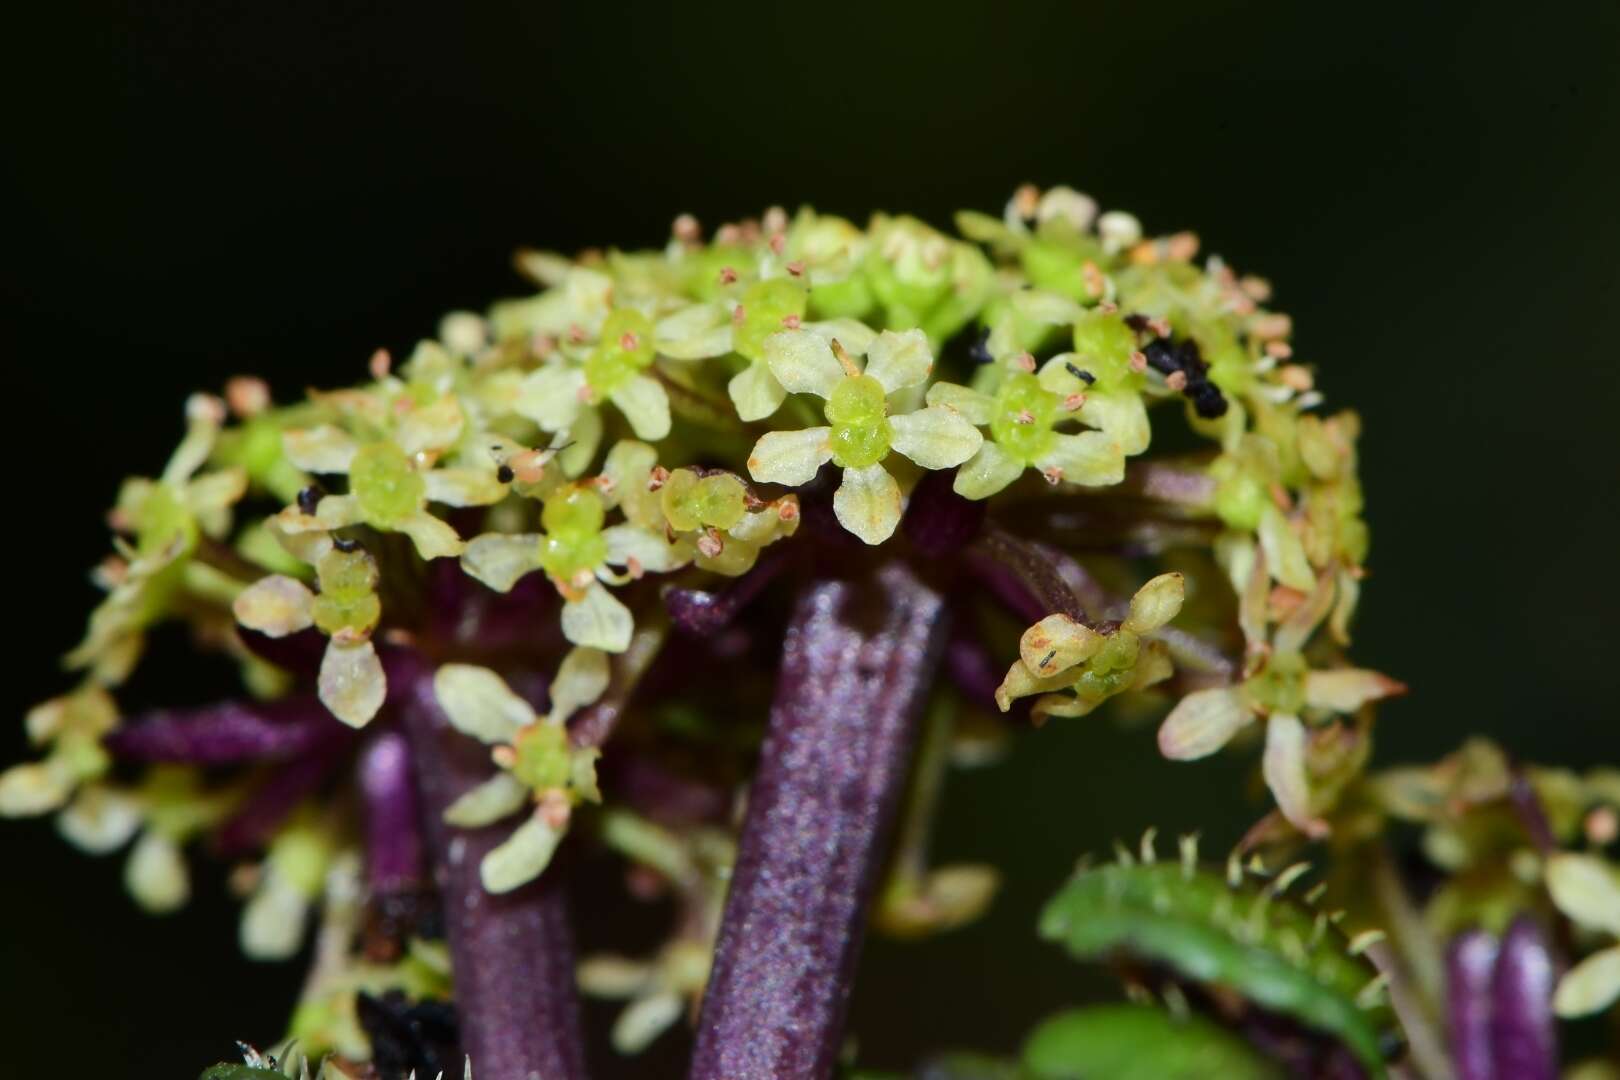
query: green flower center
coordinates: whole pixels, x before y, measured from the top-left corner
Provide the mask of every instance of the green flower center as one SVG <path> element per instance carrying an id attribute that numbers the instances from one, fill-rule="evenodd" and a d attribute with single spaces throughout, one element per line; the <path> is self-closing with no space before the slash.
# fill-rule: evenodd
<path id="1" fill-rule="evenodd" d="M 1086 313 L 1075 323 L 1073 337 L 1074 351 L 1078 358 L 1077 365 L 1095 376 L 1100 386 L 1111 387 L 1126 381 L 1131 374 L 1130 359 L 1136 348 L 1136 336 L 1118 312 L 1106 313 L 1094 310 Z"/>
<path id="2" fill-rule="evenodd" d="M 1249 679 L 1244 687 L 1250 700 L 1267 712 L 1297 715 L 1305 705 L 1304 681 L 1308 666 L 1298 652 L 1273 654 L 1264 669 Z"/>
<path id="3" fill-rule="evenodd" d="M 745 488 L 740 479 L 733 474 L 724 473 L 701 477 L 693 470 L 682 468 L 672 472 L 660 491 L 661 507 L 671 527 L 680 532 L 688 532 L 707 526 L 727 531 L 740 521 L 746 509 Z"/>
<path id="4" fill-rule="evenodd" d="M 540 544 L 539 561 L 543 570 L 554 579 L 567 582 L 582 571 L 593 572 L 606 559 L 607 543 L 601 532 L 605 517 L 605 508 L 599 495 L 592 489 L 575 485 L 560 490 L 545 501 L 540 521 L 545 532 Z"/>
<path id="5" fill-rule="evenodd" d="M 754 283 L 745 290 L 741 299 L 741 319 L 734 325 L 733 346 L 735 352 L 751 360 L 763 360 L 763 340 L 785 328 L 784 320 L 790 317 L 804 317 L 807 301 L 807 293 L 804 287 L 790 279 L 778 278 Z"/>
<path id="6" fill-rule="evenodd" d="M 597 345 L 583 363 L 587 384 L 600 395 L 608 395 L 620 388 L 638 373 L 651 365 L 655 357 L 654 330 L 652 324 L 644 315 L 632 309 L 616 309 L 605 320 Z"/>
<path id="7" fill-rule="evenodd" d="M 1035 375 L 1025 372 L 1015 372 L 1004 381 L 997 394 L 996 409 L 991 422 L 991 432 L 998 446 L 1025 465 L 1031 464 L 1049 451 L 1053 441 L 1052 426 L 1060 414 L 1061 402 L 1058 395 L 1042 387 Z"/>
<path id="8" fill-rule="evenodd" d="M 572 775 L 566 725 L 542 721 L 524 728 L 517 736 L 515 742 L 516 759 L 511 768 L 512 775 L 526 786 L 536 791 L 565 786 Z"/>
<path id="9" fill-rule="evenodd" d="M 314 600 L 312 614 L 317 627 L 329 636 L 345 629 L 363 633 L 373 629 L 380 616 L 380 602 L 374 591 L 379 575 L 374 561 L 363 552 L 345 552 L 334 549 L 321 558 L 316 567 L 321 591 Z"/>
<path id="10" fill-rule="evenodd" d="M 826 402 L 825 415 L 832 426 L 831 441 L 834 463 L 845 468 L 864 468 L 880 462 L 888 453 L 891 445 L 891 430 L 886 415 L 885 391 L 881 383 L 871 376 L 865 374 L 841 379 Z"/>
<path id="11" fill-rule="evenodd" d="M 425 480 L 413 469 L 405 452 L 393 442 L 385 440 L 366 445 L 356 453 L 349 470 L 350 490 L 356 498 L 361 515 L 368 524 L 380 528 L 391 528 L 420 510 L 425 497 Z"/>
<path id="12" fill-rule="evenodd" d="M 169 484 L 159 483 L 154 485 L 140 507 L 137 535 L 137 549 L 140 555 L 148 557 L 159 554 L 180 538 L 184 548 L 188 549 L 196 542 L 197 526 L 179 491 Z"/>

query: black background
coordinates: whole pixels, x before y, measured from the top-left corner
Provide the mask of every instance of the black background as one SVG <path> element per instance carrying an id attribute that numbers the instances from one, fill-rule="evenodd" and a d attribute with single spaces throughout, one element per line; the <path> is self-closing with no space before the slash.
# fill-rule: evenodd
<path id="1" fill-rule="evenodd" d="M 658 245 L 677 211 L 716 222 L 803 201 L 860 219 L 873 208 L 916 212 L 942 225 L 961 206 L 996 211 L 1017 182 L 1070 183 L 1164 231 L 1191 227 L 1240 269 L 1269 276 L 1330 401 L 1364 414 L 1363 468 L 1375 541 L 1356 655 L 1415 687 L 1382 714 L 1380 761 L 1434 757 L 1481 730 L 1528 758 L 1580 766 L 1620 760 L 1615 664 L 1616 303 L 1620 303 L 1620 6 L 1604 0 L 1508 4 L 1123 4 L 715 7 L 230 3 L 169 0 L 130 7 L 49 8 L 48 21 L 7 30 L 5 325 L 7 715 L 70 684 L 54 667 L 95 597 L 84 573 L 107 549 L 99 515 L 125 473 L 155 471 L 179 434 L 184 394 L 248 370 L 269 376 L 281 395 L 356 380 L 375 346 L 406 347 L 447 311 L 521 289 L 508 264 L 515 246 Z M 1013 877 L 990 919 L 926 947 L 872 943 L 851 1025 L 869 1061 L 895 1067 L 942 1043 L 1009 1049 L 1032 1020 L 1090 985 L 1028 932 L 1037 906 L 1076 856 L 1152 823 L 1230 844 L 1258 804 L 1244 802 L 1245 761 L 1173 766 L 1156 760 L 1150 738 L 1098 719 L 1056 724 L 1027 739 L 1001 769 L 953 779 L 942 853 L 1001 862 Z M 203 868 L 187 915 L 150 920 L 120 895 L 118 860 L 80 857 L 38 823 L 0 823 L 0 1075 L 190 1077 L 239 1038 L 273 1040 L 300 979 L 295 965 L 263 968 L 240 959 L 218 868 Z M 131 688 L 128 705 L 201 698 L 213 688 L 183 666 Z M 0 752 L 21 753 L 20 723 L 7 724 Z"/>

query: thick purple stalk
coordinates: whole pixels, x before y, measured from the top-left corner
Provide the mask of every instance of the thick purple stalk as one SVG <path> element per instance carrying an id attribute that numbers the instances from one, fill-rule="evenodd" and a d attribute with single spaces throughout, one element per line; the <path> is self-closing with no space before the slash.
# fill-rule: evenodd
<path id="1" fill-rule="evenodd" d="M 430 670 L 417 671 L 399 694 L 400 713 L 412 752 L 437 884 L 441 893 L 450 948 L 462 1052 L 471 1058 L 474 1075 L 484 1080 L 578 1080 L 586 1076 L 575 976 L 575 959 L 559 865 L 554 864 L 540 879 L 510 893 L 492 896 L 483 889 L 478 873 L 481 859 L 510 833 L 511 822 L 480 829 L 455 829 L 443 823 L 442 812 L 457 797 L 489 777 L 493 771 L 487 749 L 453 729 L 435 700 Z"/>
<path id="2" fill-rule="evenodd" d="M 712 591 L 687 588 L 670 588 L 664 595 L 665 606 L 675 627 L 685 633 L 701 636 L 712 635 L 727 626 L 745 606 L 753 600 L 765 586 L 778 576 L 787 563 L 787 556 L 779 552 L 767 552 L 759 559 L 758 563 L 745 574 L 721 588 Z"/>
<path id="3" fill-rule="evenodd" d="M 265 702 L 232 701 L 191 709 L 158 709 L 134 718 L 106 737 L 105 744 L 117 756 L 131 760 L 212 765 L 267 759 L 278 760 L 306 756 L 323 743 L 336 740 L 345 730 L 312 695 Z"/>
<path id="4" fill-rule="evenodd" d="M 1446 1000 L 1448 1041 L 1458 1080 L 1497 1080 L 1492 1043 L 1492 982 L 1500 946 L 1494 936 L 1483 930 L 1473 930 L 1460 935 L 1451 942 L 1446 955 Z"/>
<path id="5" fill-rule="evenodd" d="M 990 528 L 977 538 L 964 554 L 965 565 L 1001 602 L 1031 624 L 1050 614 L 1061 613 L 1085 622 L 1084 608 L 1073 587 L 1059 571 L 1057 563 L 1043 550 L 1000 529 Z"/>
<path id="6" fill-rule="evenodd" d="M 948 627 L 943 598 L 902 563 L 892 563 L 867 578 L 809 583 L 799 594 L 785 638 L 783 660 L 768 730 L 752 790 L 698 1029 L 690 1076 L 695 1080 L 791 1080 L 829 1076 L 841 1046 L 843 1023 L 871 896 L 898 797 L 904 786 L 916 719 L 931 688 Z"/>
<path id="7" fill-rule="evenodd" d="M 216 853 L 223 857 L 237 857 L 266 846 L 279 828 L 300 804 L 319 789 L 336 770 L 343 757 L 344 742 L 328 743 L 296 760 L 277 766 L 265 781 L 214 834 L 212 842 Z"/>
<path id="8" fill-rule="evenodd" d="M 953 490 L 955 470 L 928 471 L 911 494 L 902 524 L 902 532 L 921 553 L 934 559 L 956 554 L 981 532 L 987 509 L 986 500 L 968 500 Z"/>
<path id="9" fill-rule="evenodd" d="M 407 738 L 399 731 L 383 731 L 365 746 L 357 763 L 357 780 L 364 808 L 367 876 L 373 895 L 413 892 L 425 883 L 421 830 L 421 818 Z"/>
<path id="10" fill-rule="evenodd" d="M 1530 916 L 1520 916 L 1503 937 L 1492 986 L 1492 1021 L 1493 1055 L 1497 1076 L 1519 1080 L 1555 1080 L 1557 1073 L 1557 1035 L 1551 1004 L 1556 978 L 1555 966 L 1545 938 L 1538 924 Z"/>

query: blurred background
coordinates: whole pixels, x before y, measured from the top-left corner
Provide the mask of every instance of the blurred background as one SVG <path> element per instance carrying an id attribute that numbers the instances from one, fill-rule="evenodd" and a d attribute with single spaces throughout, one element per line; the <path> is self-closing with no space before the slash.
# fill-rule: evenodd
<path id="1" fill-rule="evenodd" d="M 1620 272 L 1620 5 L 1604 0 L 1517 4 L 1099 3 L 857 6 L 565 5 L 225 4 L 169 0 L 88 10 L 37 4 L 8 38 L 4 290 L 10 444 L 7 705 L 0 761 L 21 754 L 23 708 L 70 685 L 56 665 L 96 597 L 85 573 L 108 549 L 101 515 L 123 474 L 156 470 L 179 435 L 184 396 L 241 371 L 269 376 L 280 397 L 358 379 L 374 347 L 407 348 L 447 311 L 520 291 L 514 247 L 658 246 L 678 211 L 709 224 L 804 201 L 861 220 L 873 209 L 912 211 L 942 226 L 962 206 L 996 212 L 1018 182 L 1068 183 L 1140 216 L 1151 233 L 1191 228 L 1240 270 L 1268 276 L 1330 403 L 1363 413 L 1363 470 L 1374 542 L 1355 655 L 1413 686 L 1381 714 L 1379 762 L 1434 758 L 1481 731 L 1526 758 L 1575 766 L 1620 760 L 1615 649 Z M 870 1064 L 898 1067 L 941 1043 L 1009 1050 L 1036 1017 L 1096 987 L 1031 932 L 1036 909 L 1078 856 L 1155 823 L 1165 833 L 1198 829 L 1224 851 L 1262 805 L 1242 800 L 1252 761 L 1159 762 L 1150 736 L 1098 719 L 1057 723 L 1025 738 L 998 769 L 955 775 L 948 790 L 940 856 L 1001 862 L 1009 882 L 987 920 L 927 946 L 870 943 L 850 1028 Z M 0 1074 L 85 1076 L 63 1056 L 93 1054 L 105 1076 L 189 1078 L 243 1040 L 277 1038 L 302 973 L 241 960 L 219 868 L 202 869 L 188 913 L 146 918 L 121 894 L 119 860 L 83 858 L 38 823 L 0 823 Z M 127 705 L 203 699 L 210 690 L 181 665 L 130 686 Z"/>

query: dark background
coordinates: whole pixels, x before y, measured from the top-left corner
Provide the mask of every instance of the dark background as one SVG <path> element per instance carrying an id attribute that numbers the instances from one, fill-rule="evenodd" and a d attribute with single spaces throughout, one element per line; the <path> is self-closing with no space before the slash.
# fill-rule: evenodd
<path id="1" fill-rule="evenodd" d="M 1434 757 L 1479 730 L 1533 759 L 1578 766 L 1620 760 L 1615 663 L 1616 306 L 1620 299 L 1620 5 L 1601 0 L 1515 4 L 1321 4 L 1182 3 L 926 6 L 641 9 L 604 5 L 246 4 L 165 0 L 143 10 L 50 8 L 50 25 L 12 26 L 4 110 L 6 362 L 8 709 L 0 756 L 20 754 L 22 708 L 69 685 L 54 666 L 95 597 L 83 574 L 107 549 L 99 515 L 123 473 L 154 471 L 178 436 L 184 394 L 245 370 L 269 375 L 282 396 L 357 379 L 375 346 L 407 347 L 446 311 L 520 289 L 508 259 L 514 246 L 657 245 L 680 210 L 709 223 L 803 201 L 860 219 L 872 208 L 917 212 L 941 225 L 960 206 L 996 211 L 1017 182 L 1069 183 L 1139 215 L 1152 232 L 1192 227 L 1240 269 L 1269 276 L 1331 403 L 1363 412 L 1363 469 L 1375 542 L 1356 655 L 1415 687 L 1382 714 L 1380 761 Z M 958 775 L 948 793 L 943 854 L 1001 861 L 1013 877 L 990 919 L 927 947 L 872 944 L 851 1029 L 874 1064 L 899 1065 L 940 1042 L 1009 1049 L 1034 1018 L 1080 992 L 1078 973 L 1028 932 L 1037 906 L 1076 856 L 1152 823 L 1231 844 L 1256 806 L 1241 799 L 1246 760 L 1175 766 L 1156 760 L 1150 736 L 1097 720 L 1058 723 L 1027 739 L 999 771 Z M 242 1039 L 273 1040 L 300 978 L 296 965 L 262 968 L 240 960 L 218 868 L 202 868 L 192 909 L 181 918 L 147 919 L 120 894 L 119 860 L 80 857 L 41 823 L 0 825 L 0 1075 L 188 1077 Z M 199 694 L 180 671 L 141 684 L 135 705 Z"/>

